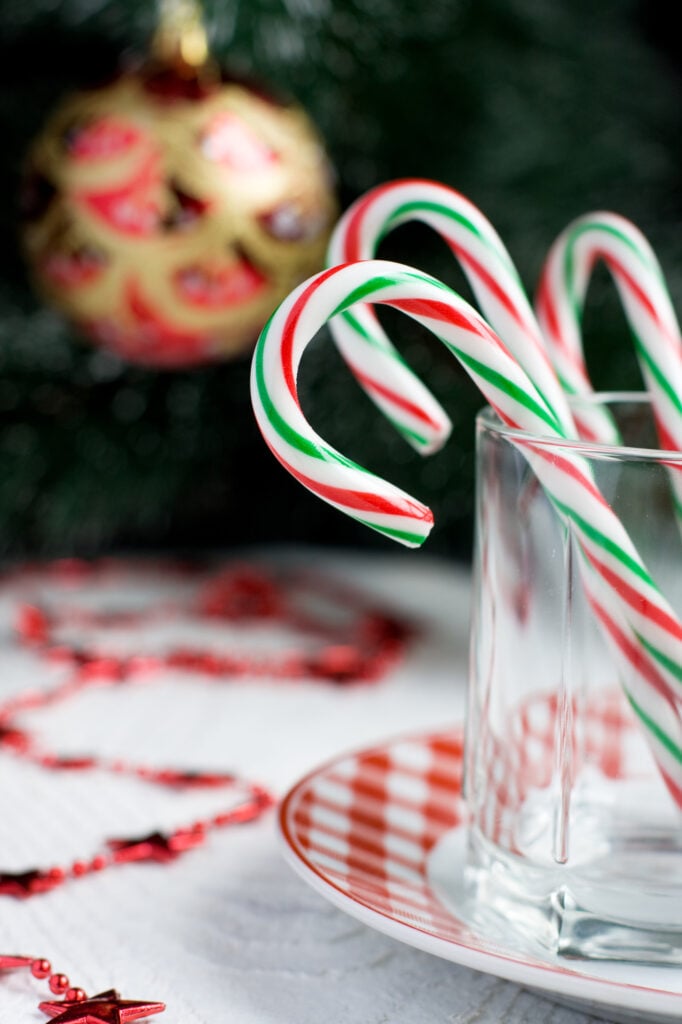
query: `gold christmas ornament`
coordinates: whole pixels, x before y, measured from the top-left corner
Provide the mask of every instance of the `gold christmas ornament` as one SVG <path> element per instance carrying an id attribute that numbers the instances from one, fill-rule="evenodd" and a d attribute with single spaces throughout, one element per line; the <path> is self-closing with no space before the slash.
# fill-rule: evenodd
<path id="1" fill-rule="evenodd" d="M 301 108 L 275 100 L 264 92 L 220 73 L 207 55 L 206 38 L 196 5 L 188 0 L 166 1 L 149 61 L 102 88 L 73 95 L 60 105 L 30 151 L 25 181 L 23 242 L 38 288 L 92 340 L 133 362 L 174 368 L 233 357 L 249 349 L 270 313 L 297 283 L 320 268 L 337 209 L 329 166 L 318 134 Z"/>

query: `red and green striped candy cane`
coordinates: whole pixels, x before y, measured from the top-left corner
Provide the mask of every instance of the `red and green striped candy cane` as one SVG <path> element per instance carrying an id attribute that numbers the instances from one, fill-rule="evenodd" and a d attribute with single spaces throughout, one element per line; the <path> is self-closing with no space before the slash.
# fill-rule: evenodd
<path id="1" fill-rule="evenodd" d="M 542 271 L 536 301 L 536 310 L 554 367 L 565 391 L 570 395 L 590 396 L 592 389 L 583 351 L 581 321 L 587 290 L 594 267 L 602 259 L 614 279 L 631 329 L 644 382 L 651 398 L 662 449 L 682 451 L 682 336 L 660 265 L 648 241 L 635 225 L 621 216 L 607 212 L 593 212 L 574 220 L 558 237 L 550 249 Z M 611 419 L 602 409 L 585 407 L 575 413 L 582 437 L 603 443 L 620 443 L 618 433 Z M 676 471 L 674 477 L 678 506 L 682 512 L 682 480 Z"/>
<path id="2" fill-rule="evenodd" d="M 422 543 L 434 523 L 431 511 L 419 501 L 343 456 L 318 436 L 303 415 L 297 396 L 296 375 L 305 347 L 327 320 L 360 302 L 382 303 L 403 311 L 435 333 L 453 353 L 506 424 L 542 438 L 563 440 L 562 428 L 537 389 L 492 330 L 466 302 L 441 283 L 413 269 L 379 260 L 331 268 L 304 283 L 283 303 L 264 330 L 255 350 L 252 373 L 252 400 L 259 427 L 275 456 L 301 483 L 329 503 L 380 532 L 412 547 Z M 616 653 L 627 695 L 645 728 L 660 769 L 678 803 L 682 806 L 682 728 L 676 700 L 682 674 L 682 626 L 648 573 L 621 524 L 595 486 L 586 463 L 569 443 L 563 455 L 540 442 L 521 437 L 517 441 L 557 510 L 573 531 L 583 565 L 588 595 L 609 645 Z"/>
<path id="3" fill-rule="evenodd" d="M 447 243 L 465 273 L 484 316 L 531 379 L 568 433 L 574 427 L 568 404 L 549 361 L 541 331 L 512 259 L 495 229 L 475 205 L 453 189 L 429 180 L 407 179 L 384 184 L 366 193 L 341 217 L 330 242 L 327 257 L 328 265 L 373 258 L 382 239 L 392 230 L 407 221 L 418 220 L 433 228 Z M 402 359 L 383 330 L 370 305 L 362 304 L 345 311 L 329 325 L 341 354 L 369 396 L 417 450 L 425 454 L 440 447 L 449 434 L 449 424 L 442 410 Z"/>
<path id="4" fill-rule="evenodd" d="M 579 436 L 567 402 L 567 396 L 549 361 L 543 334 L 507 250 L 491 224 L 476 207 L 456 191 L 438 183 L 416 179 L 388 183 L 368 192 L 346 212 L 333 234 L 328 253 L 328 263 L 370 258 L 383 237 L 396 226 L 416 218 L 439 232 L 459 260 L 486 317 L 508 349 L 530 377 L 560 424 L 565 438 Z M 348 309 L 330 323 L 330 329 L 350 369 L 379 407 L 422 453 L 439 446 L 436 433 L 419 435 L 411 410 L 419 407 L 423 388 L 393 348 L 370 305 L 365 303 Z M 628 605 L 627 616 L 636 630 L 640 627 L 636 601 L 623 593 L 620 598 Z M 611 422 L 607 414 L 597 407 L 594 414 L 604 420 L 602 435 Z M 672 684 L 673 677 L 664 661 L 660 667 Z M 639 645 L 639 633 L 632 642 Z M 422 407 L 425 419 L 429 409 Z M 606 440 L 615 442 L 613 433 Z"/>
<path id="5" fill-rule="evenodd" d="M 333 235 L 328 254 L 328 262 L 369 258 L 388 231 L 410 219 L 419 219 L 436 230 L 444 238 L 461 263 L 487 319 L 537 387 L 561 425 L 564 437 L 578 437 L 564 389 L 549 363 L 542 332 L 506 248 L 491 225 L 475 206 L 454 190 L 434 182 L 412 179 L 390 183 L 368 192 L 342 218 Z M 402 409 L 419 405 L 419 391 L 411 385 L 416 380 L 389 342 L 369 304 L 362 304 L 343 312 L 329 325 L 342 354 L 360 383 L 385 413 L 414 444 L 415 423 Z M 609 416 L 596 406 L 592 418 L 602 417 L 601 441 L 616 443 L 617 436 Z M 620 595 L 634 629 L 639 629 L 638 603 L 630 591 Z M 433 434 L 425 445 L 415 444 L 422 453 L 438 446 Z M 675 681 L 664 659 L 660 667 L 672 685 Z M 665 318 L 672 325 L 675 317 L 670 306 Z M 682 473 L 671 467 L 675 483 L 682 478 Z M 640 643 L 638 633 L 634 638 L 635 648 Z"/>

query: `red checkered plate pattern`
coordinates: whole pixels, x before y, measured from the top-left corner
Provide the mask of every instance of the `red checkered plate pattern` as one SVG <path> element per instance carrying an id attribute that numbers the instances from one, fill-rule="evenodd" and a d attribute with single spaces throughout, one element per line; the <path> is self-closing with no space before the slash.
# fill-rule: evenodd
<path id="1" fill-rule="evenodd" d="M 464 966 L 492 973 L 613 1020 L 682 1021 L 682 969 L 612 964 L 568 966 L 557 959 L 531 956 L 486 935 L 464 920 L 457 906 L 457 877 L 461 877 L 464 808 L 461 796 L 462 756 L 462 730 L 453 730 L 401 738 L 330 762 L 302 779 L 283 800 L 279 822 L 286 858 L 305 881 L 342 910 L 394 938 Z"/>

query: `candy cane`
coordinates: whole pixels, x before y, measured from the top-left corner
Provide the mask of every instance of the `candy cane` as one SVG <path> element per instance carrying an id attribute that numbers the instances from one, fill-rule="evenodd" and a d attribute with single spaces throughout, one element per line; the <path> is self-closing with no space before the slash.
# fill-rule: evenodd
<path id="1" fill-rule="evenodd" d="M 682 340 L 678 323 L 657 258 L 644 235 L 628 220 L 612 213 L 594 212 L 576 219 L 564 230 L 551 247 L 542 271 L 536 304 L 537 313 L 555 369 L 564 389 L 571 394 L 585 396 L 593 392 L 582 348 L 581 316 L 592 271 L 597 261 L 602 258 L 612 274 L 631 328 L 644 381 L 650 394 L 662 449 L 682 451 Z M 618 433 L 610 417 L 601 408 L 582 408 L 575 413 L 582 436 L 595 441 L 619 443 Z M 678 506 L 682 512 L 682 480 L 676 471 L 674 477 Z"/>
<path id="2" fill-rule="evenodd" d="M 264 439 L 280 462 L 307 488 L 339 509 L 380 532 L 410 546 L 419 546 L 428 534 L 434 521 L 430 508 L 356 464 L 327 444 L 305 420 L 297 397 L 296 374 L 305 348 L 325 321 L 361 302 L 380 302 L 401 310 L 436 334 L 454 354 L 508 427 L 561 440 L 564 431 L 555 413 L 489 326 L 467 303 L 440 282 L 413 269 L 380 260 L 335 267 L 307 281 L 288 297 L 264 329 L 254 354 L 251 391 L 255 414 Z M 567 445 L 565 454 L 519 437 L 517 441 L 556 508 L 573 529 L 588 581 L 587 593 L 611 648 L 617 650 L 619 663 L 628 667 L 622 681 L 633 708 L 643 724 L 661 772 L 678 805 L 682 806 L 682 724 L 676 703 L 682 673 L 682 626 L 656 587 L 621 524 L 595 486 L 585 462 Z"/>
<path id="3" fill-rule="evenodd" d="M 484 315 L 570 433 L 574 426 L 565 396 L 552 369 L 540 329 L 511 257 L 493 226 L 475 206 L 456 191 L 441 184 L 416 178 L 387 183 L 366 193 L 341 217 L 330 242 L 327 259 L 329 266 L 373 257 L 382 238 L 397 226 L 411 220 L 423 221 L 441 235 L 461 264 Z M 329 327 L 344 358 L 367 393 L 414 447 L 423 453 L 437 449 L 447 438 L 450 428 L 442 429 L 442 412 L 434 409 L 432 397 L 424 398 L 422 384 L 413 375 L 387 337 L 369 305 L 358 305 L 333 320 Z"/>
<path id="4" fill-rule="evenodd" d="M 475 206 L 454 190 L 438 183 L 414 179 L 385 184 L 365 194 L 342 218 L 334 231 L 328 253 L 328 263 L 370 258 L 384 235 L 406 220 L 419 219 L 439 232 L 458 258 L 487 319 L 553 410 L 566 438 L 579 434 L 566 401 L 566 393 L 549 363 L 543 335 L 508 252 L 490 223 Z M 414 422 L 402 411 L 409 405 L 418 406 L 421 386 L 395 352 L 368 303 L 344 312 L 330 323 L 330 329 L 350 369 L 376 403 L 413 443 Z M 617 432 L 608 413 L 597 407 L 590 411 L 592 424 L 599 424 L 601 441 L 618 442 Z M 423 453 L 438 447 L 438 438 L 431 435 L 426 446 L 414 445 Z M 675 490 L 682 498 L 682 470 L 670 469 L 681 486 Z M 663 319 L 672 325 L 675 317 L 670 306 Z M 670 678 L 669 670 L 663 662 L 662 671 Z"/>

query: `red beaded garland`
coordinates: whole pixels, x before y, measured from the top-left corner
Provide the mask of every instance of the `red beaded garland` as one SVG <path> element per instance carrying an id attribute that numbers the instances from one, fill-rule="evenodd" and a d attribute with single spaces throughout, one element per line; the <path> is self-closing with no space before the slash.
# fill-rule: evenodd
<path id="1" fill-rule="evenodd" d="M 0 704 L 0 750 L 54 771 L 102 770 L 177 789 L 242 786 L 246 795 L 240 804 L 164 835 L 156 833 L 142 839 L 107 841 L 108 851 L 88 859 L 78 858 L 69 866 L 13 874 L 0 872 L 0 894 L 26 897 L 45 892 L 67 881 L 135 860 L 167 861 L 202 843 L 210 831 L 255 819 L 274 803 L 272 795 L 256 783 L 240 780 L 228 773 L 178 771 L 138 765 L 119 759 L 109 761 L 90 755 L 65 757 L 41 748 L 29 731 L 13 722 L 16 715 L 57 704 L 91 686 L 140 682 L 162 666 L 191 670 L 211 678 L 266 677 L 273 679 L 312 678 L 340 684 L 379 679 L 402 653 L 413 629 L 380 609 L 365 607 L 355 590 L 301 573 L 280 582 L 260 568 L 241 566 L 207 578 L 202 574 L 197 598 L 184 607 L 167 604 L 147 611 L 99 612 L 61 606 L 56 613 L 29 602 L 21 606 L 15 623 L 20 640 L 53 662 L 72 666 L 74 674 L 48 691 L 26 691 Z M 174 649 L 162 655 L 127 655 L 116 657 L 104 653 L 96 646 L 67 646 L 57 638 L 62 626 L 96 627 L 141 626 L 180 615 L 206 620 L 238 622 L 263 620 L 282 623 L 322 642 L 313 653 L 288 653 L 279 659 L 249 658 L 185 648 Z M 93 564 L 69 559 L 43 568 L 6 574 L 5 579 L 54 583 L 69 588 L 85 582 L 99 582 L 111 574 L 117 579 L 126 571 L 123 563 L 105 560 Z M 356 613 L 352 643 L 343 635 L 344 630 L 305 609 L 328 603 L 339 605 Z M 184 566 L 161 565 L 155 571 L 193 580 L 193 571 Z M 36 977 L 49 977 L 51 967 L 37 960 L 31 968 Z M 54 975 L 54 985 L 62 985 L 65 977 Z M 295 597 L 308 598 L 297 606 Z"/>
<path id="2" fill-rule="evenodd" d="M 46 978 L 50 975 L 52 970 L 50 961 L 43 959 L 37 959 L 32 961 L 30 969 L 33 976 L 38 979 Z"/>
<path id="3" fill-rule="evenodd" d="M 65 997 L 61 1000 L 48 999 L 39 1003 L 39 1009 L 53 1019 L 74 1024 L 123 1024 L 128 1021 L 164 1012 L 165 1004 L 160 1002 L 122 999 L 116 990 L 110 989 L 89 998 L 80 986 L 71 986 L 66 975 L 58 972 L 51 973 L 50 961 L 42 958 L 0 954 L 0 978 L 5 971 L 29 968 L 34 977 L 43 980 L 47 977 L 50 990 L 55 995 Z"/>
<path id="4" fill-rule="evenodd" d="M 59 973 L 60 974 L 55 973 L 50 976 L 48 982 L 50 990 L 57 995 L 61 995 L 66 992 L 70 985 L 68 977 L 66 975 Z"/>
<path id="5" fill-rule="evenodd" d="M 69 987 L 64 994 L 64 998 L 66 1002 L 80 1002 L 86 1000 L 86 993 L 81 987 Z"/>

